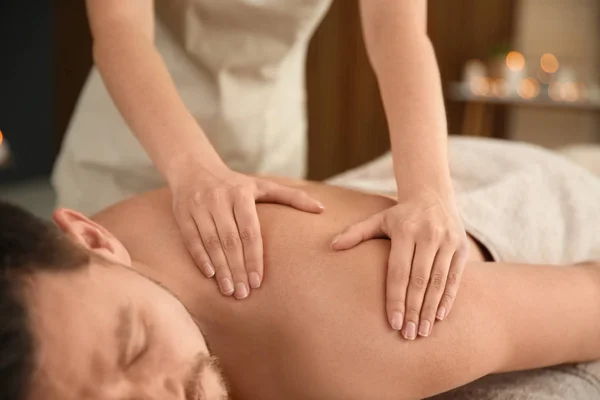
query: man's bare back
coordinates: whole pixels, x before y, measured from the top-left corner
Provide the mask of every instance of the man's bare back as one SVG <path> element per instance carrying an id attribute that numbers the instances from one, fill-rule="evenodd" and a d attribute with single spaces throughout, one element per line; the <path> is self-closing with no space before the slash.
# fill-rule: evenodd
<path id="1" fill-rule="evenodd" d="M 453 311 L 448 318 L 437 326 L 429 338 L 407 341 L 389 327 L 385 316 L 384 289 L 389 250 L 389 240 L 371 240 L 346 252 L 333 252 L 328 246 L 333 235 L 349 224 L 365 218 L 394 204 L 389 199 L 322 185 L 304 184 L 304 189 L 321 199 L 328 210 L 321 215 L 311 215 L 280 206 L 258 205 L 264 242 L 265 274 L 263 285 L 244 302 L 220 295 L 215 281 L 204 278 L 187 253 L 172 215 L 169 192 L 161 190 L 131 199 L 97 215 L 94 219 L 108 229 L 122 242 L 133 258 L 151 267 L 140 272 L 164 284 L 176 294 L 196 318 L 207 337 L 212 353 L 218 357 L 235 399 L 382 399 L 419 398 L 445 391 L 489 373 L 546 365 L 564 361 L 564 355 L 548 356 L 542 351 L 520 356 L 514 350 L 528 343 L 508 336 L 509 321 L 514 320 L 519 298 L 498 302 L 497 294 L 483 283 L 493 278 L 509 299 L 512 293 L 501 284 L 507 276 L 484 263 L 472 261 L 468 267 Z M 511 353 L 510 363 L 505 357 Z"/>

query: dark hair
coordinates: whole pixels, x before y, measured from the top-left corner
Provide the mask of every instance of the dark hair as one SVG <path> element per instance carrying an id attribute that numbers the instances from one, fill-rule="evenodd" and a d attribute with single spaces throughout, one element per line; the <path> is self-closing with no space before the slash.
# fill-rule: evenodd
<path id="1" fill-rule="evenodd" d="M 26 302 L 23 291 L 23 277 L 38 271 L 51 271 L 70 270 L 86 264 L 89 260 L 88 253 L 74 244 L 61 232 L 53 226 L 21 208 L 0 201 L 0 400 L 21 400 L 27 397 L 28 389 L 35 366 L 35 342 L 33 333 L 30 328 Z"/>

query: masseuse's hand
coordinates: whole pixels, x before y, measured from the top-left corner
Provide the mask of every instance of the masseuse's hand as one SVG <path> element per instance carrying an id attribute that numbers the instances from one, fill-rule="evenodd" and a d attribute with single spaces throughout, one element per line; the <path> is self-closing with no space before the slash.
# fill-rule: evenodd
<path id="1" fill-rule="evenodd" d="M 385 236 L 391 238 L 391 250 L 387 275 L 386 308 L 388 319 L 393 329 L 401 331 L 405 339 L 415 339 L 417 335 L 424 336 L 429 335 L 436 319 L 443 320 L 451 310 L 468 256 L 468 243 L 466 234 L 453 201 L 443 201 L 436 195 L 428 193 L 416 195 L 347 229 L 331 243 L 334 250 L 348 249 L 368 239 Z"/>
<path id="2" fill-rule="evenodd" d="M 174 213 L 187 247 L 196 263 L 207 277 L 216 277 L 221 292 L 225 295 L 235 294 L 235 298 L 242 299 L 248 296 L 251 288 L 259 288 L 263 279 L 263 249 L 261 232 L 255 202 L 277 203 L 290 206 L 308 212 L 319 213 L 324 209 L 321 204 L 301 190 L 289 188 L 267 180 L 248 176 L 232 171 L 224 167 L 217 171 L 213 169 L 209 172 L 200 167 L 191 168 L 186 172 L 178 174 L 177 182 L 172 185 Z"/>

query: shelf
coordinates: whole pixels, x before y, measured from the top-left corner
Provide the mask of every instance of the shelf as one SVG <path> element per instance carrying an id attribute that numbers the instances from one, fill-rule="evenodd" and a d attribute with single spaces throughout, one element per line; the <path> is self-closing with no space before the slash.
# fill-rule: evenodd
<path id="1" fill-rule="evenodd" d="M 512 105 L 520 105 L 544 107 L 551 107 L 567 109 L 576 109 L 592 111 L 600 110 L 600 101 L 589 101 L 591 100 L 569 102 L 565 101 L 556 101 L 546 97 L 539 97 L 532 99 L 527 99 L 517 96 L 508 96 L 504 97 L 490 96 L 484 96 L 476 95 L 466 89 L 463 83 L 456 82 L 449 85 L 448 99 L 457 101 L 485 103 Z"/>

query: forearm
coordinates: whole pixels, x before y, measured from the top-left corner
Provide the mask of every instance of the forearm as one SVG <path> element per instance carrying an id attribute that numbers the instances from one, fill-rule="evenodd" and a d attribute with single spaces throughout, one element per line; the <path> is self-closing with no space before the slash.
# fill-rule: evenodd
<path id="1" fill-rule="evenodd" d="M 223 164 L 194 118 L 189 112 L 180 97 L 164 63 L 149 37 L 141 30 L 133 26 L 114 24 L 108 28 L 96 32 L 94 44 L 94 59 L 112 98 L 131 130 L 141 143 L 160 172 L 170 182 L 175 170 L 192 158 L 201 161 L 207 170 Z"/>
<path id="2" fill-rule="evenodd" d="M 395 48 L 391 51 L 397 55 L 405 52 L 413 57 L 401 56 L 399 60 L 395 60 L 389 56 L 383 55 L 378 74 L 383 101 L 388 119 L 396 179 L 400 192 L 417 189 L 436 189 L 445 195 L 451 193 L 451 188 L 447 152 L 447 127 L 440 81 L 432 46 L 427 37 L 411 43 L 412 49 Z M 402 64 L 401 70 L 393 64 Z"/>
<path id="3" fill-rule="evenodd" d="M 448 169 L 446 120 L 439 72 L 433 48 L 425 30 L 425 7 L 406 9 L 411 6 L 398 3 L 382 5 L 386 2 L 379 0 L 372 3 L 363 2 L 363 12 L 365 20 L 365 37 L 369 56 L 377 77 L 389 126 L 395 173 L 400 193 L 423 189 L 434 190 L 443 195 L 451 194 L 450 178 Z M 376 3 L 380 6 L 371 5 Z"/>

